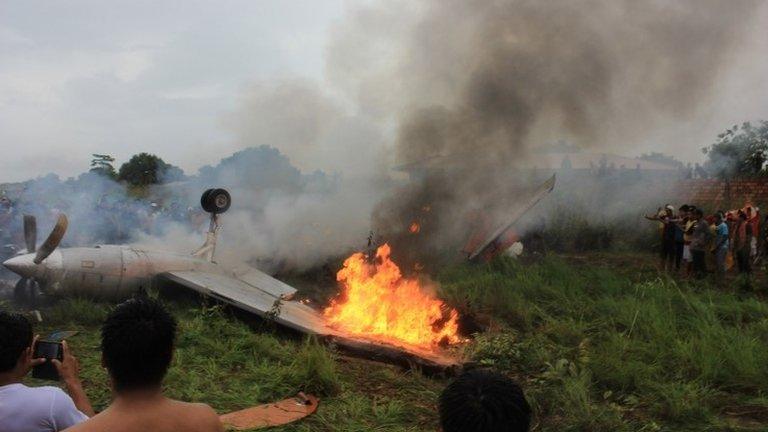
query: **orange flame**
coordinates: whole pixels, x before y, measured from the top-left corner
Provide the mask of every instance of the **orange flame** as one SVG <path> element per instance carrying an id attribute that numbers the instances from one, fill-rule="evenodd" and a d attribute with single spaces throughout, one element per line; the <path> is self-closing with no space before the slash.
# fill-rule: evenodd
<path id="1" fill-rule="evenodd" d="M 324 310 L 324 314 L 332 325 L 354 334 L 388 342 L 404 343 L 425 348 L 430 348 L 442 342 L 456 343 L 460 341 L 458 334 L 458 314 L 456 310 L 447 308 L 443 302 L 425 293 L 417 280 L 402 277 L 399 267 L 390 258 L 390 247 L 385 243 L 377 249 L 375 264 L 368 263 L 364 254 L 357 252 L 346 259 L 341 270 L 337 274 L 337 280 L 343 284 L 343 295 Z"/>
<path id="2" fill-rule="evenodd" d="M 420 226 L 417 222 L 413 222 L 410 226 L 409 229 L 410 233 L 415 234 L 419 232 L 420 230 Z"/>

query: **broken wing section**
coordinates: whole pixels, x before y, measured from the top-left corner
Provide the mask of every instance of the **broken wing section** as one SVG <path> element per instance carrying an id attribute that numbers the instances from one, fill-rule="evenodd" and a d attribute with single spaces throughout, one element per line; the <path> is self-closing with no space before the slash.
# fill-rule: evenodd
<path id="1" fill-rule="evenodd" d="M 223 275 L 194 271 L 173 271 L 160 274 L 160 277 L 182 285 L 193 290 L 264 318 L 273 320 L 277 323 L 304 333 L 326 336 L 333 336 L 339 334 L 326 325 L 323 317 L 313 309 L 299 302 L 285 301 L 265 290 L 253 286 L 242 280 Z M 274 286 L 266 288 L 273 290 Z"/>
<path id="2" fill-rule="evenodd" d="M 284 326 L 307 334 L 316 335 L 346 351 L 361 357 L 388 362 L 405 366 L 417 366 L 426 371 L 453 371 L 459 367 L 457 360 L 447 356 L 417 349 L 412 347 L 397 346 L 356 337 L 329 327 L 321 313 L 300 302 L 284 300 L 244 281 L 229 276 L 196 271 L 173 271 L 160 274 L 159 277 L 182 285 L 201 294 L 218 300 Z"/>
<path id="3" fill-rule="evenodd" d="M 494 246 L 498 239 L 507 231 L 525 214 L 552 191 L 555 185 L 555 175 L 554 175 L 537 188 L 529 197 L 526 201 L 521 202 L 510 212 L 510 216 L 489 236 L 467 257 L 471 262 Z"/>

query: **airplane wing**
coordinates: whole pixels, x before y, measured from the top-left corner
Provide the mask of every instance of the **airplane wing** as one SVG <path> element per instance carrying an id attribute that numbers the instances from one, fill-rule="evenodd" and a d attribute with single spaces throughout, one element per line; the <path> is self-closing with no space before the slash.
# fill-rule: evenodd
<path id="1" fill-rule="evenodd" d="M 182 285 L 193 290 L 264 318 L 273 320 L 282 325 L 305 333 L 326 336 L 333 336 L 339 333 L 327 326 L 321 314 L 303 303 L 284 300 L 270 292 L 280 287 L 269 280 L 263 290 L 261 285 L 254 286 L 242 280 L 224 275 L 194 271 L 173 271 L 160 274 L 159 277 Z"/>
<path id="2" fill-rule="evenodd" d="M 248 267 L 247 271 L 241 274 L 237 274 L 237 278 L 246 283 L 252 286 L 268 293 L 276 297 L 280 297 L 285 299 L 289 299 L 294 296 L 297 290 L 289 285 L 271 276 L 252 267 Z"/>
<path id="3" fill-rule="evenodd" d="M 442 372 L 459 368 L 459 362 L 451 357 L 413 347 L 397 346 L 356 337 L 327 326 L 322 313 L 300 302 L 282 299 L 236 278 L 225 275 L 194 271 L 173 271 L 160 274 L 159 277 L 180 284 L 206 296 L 213 298 L 300 332 L 316 335 L 350 352 L 372 359 L 390 362 L 407 366 L 417 365 L 424 370 L 434 370 Z"/>
<path id="4" fill-rule="evenodd" d="M 545 182 L 531 195 L 527 201 L 522 203 L 516 207 L 509 218 L 500 226 L 484 241 L 480 245 L 476 250 L 469 255 L 469 261 L 473 260 L 484 253 L 493 246 L 497 239 L 501 236 L 509 229 L 526 213 L 536 204 L 553 190 L 555 183 L 555 174 Z"/>

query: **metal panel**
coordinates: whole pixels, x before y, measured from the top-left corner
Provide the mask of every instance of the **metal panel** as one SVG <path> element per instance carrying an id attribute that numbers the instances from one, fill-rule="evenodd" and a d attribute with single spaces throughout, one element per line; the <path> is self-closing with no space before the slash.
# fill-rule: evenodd
<path id="1" fill-rule="evenodd" d="M 262 290 L 276 297 L 290 298 L 296 293 L 296 289 L 256 269 L 251 268 L 245 273 L 238 275 L 238 278 L 252 286 Z"/>
<path id="2" fill-rule="evenodd" d="M 268 319 L 273 319 L 278 323 L 305 333 L 323 335 L 338 335 L 336 331 L 327 326 L 323 317 L 315 310 L 299 302 L 287 301 L 280 301 L 275 297 L 242 281 L 227 276 L 193 271 L 175 271 L 164 273 L 159 276 L 190 288 L 202 294 L 206 295 Z M 279 314 L 276 306 L 276 302 L 279 302 Z"/>

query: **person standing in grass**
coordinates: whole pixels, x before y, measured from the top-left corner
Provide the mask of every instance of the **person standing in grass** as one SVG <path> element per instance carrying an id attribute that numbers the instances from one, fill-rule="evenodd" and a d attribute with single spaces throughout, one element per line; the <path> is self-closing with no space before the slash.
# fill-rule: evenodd
<path id="1" fill-rule="evenodd" d="M 674 219 L 675 241 L 675 269 L 678 274 L 684 261 L 685 251 L 685 223 L 688 217 L 689 206 L 686 203 L 679 207 L 677 219 Z"/>
<path id="2" fill-rule="evenodd" d="M 662 271 L 671 271 L 674 265 L 675 259 L 675 231 L 676 227 L 674 219 L 674 209 L 671 205 L 667 204 L 664 209 L 653 216 L 645 215 L 646 219 L 661 222 L 661 241 L 660 256 L 661 260 L 660 267 Z"/>
<path id="3" fill-rule="evenodd" d="M 170 399 L 163 394 L 162 383 L 173 356 L 176 327 L 176 320 L 156 301 L 145 298 L 137 298 L 121 303 L 109 315 L 102 327 L 101 336 L 102 362 L 108 373 L 113 393 L 113 401 L 109 407 L 89 420 L 67 430 L 73 432 L 105 431 L 116 432 L 173 432 L 177 431 L 194 432 L 223 432 L 223 427 L 216 413 L 208 405 L 182 402 Z"/>
<path id="4" fill-rule="evenodd" d="M 685 270 L 686 277 L 690 277 L 692 273 L 692 264 L 693 260 L 690 248 L 690 246 L 692 239 L 695 222 L 693 214 L 696 209 L 696 207 L 692 205 L 686 205 L 687 209 L 685 214 L 681 221 L 683 229 L 684 244 L 683 257 L 683 263 Z"/>
<path id="5" fill-rule="evenodd" d="M 718 212 L 715 216 L 715 245 L 713 251 L 716 263 L 716 275 L 718 280 L 723 280 L 726 272 L 726 261 L 729 245 L 729 231 L 722 212 Z"/>
<path id="6" fill-rule="evenodd" d="M 748 221 L 746 213 L 740 210 L 737 217 L 737 223 L 734 235 L 734 254 L 736 258 L 739 273 L 744 274 L 751 274 L 750 253 L 752 233 L 752 226 Z"/>
<path id="7" fill-rule="evenodd" d="M 697 208 L 693 212 L 693 217 L 694 223 L 691 243 L 690 248 L 693 260 L 693 273 L 695 277 L 700 278 L 706 276 L 706 253 L 710 241 L 711 235 L 709 224 L 704 220 L 702 210 Z"/>

